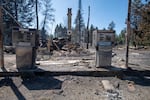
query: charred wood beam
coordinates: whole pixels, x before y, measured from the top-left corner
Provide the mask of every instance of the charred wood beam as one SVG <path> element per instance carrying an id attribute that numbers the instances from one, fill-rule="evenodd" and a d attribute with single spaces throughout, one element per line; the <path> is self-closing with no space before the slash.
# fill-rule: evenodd
<path id="1" fill-rule="evenodd" d="M 23 27 L 11 14 L 3 7 L 1 5 L 1 9 L 7 13 L 14 21 L 19 27 Z"/>
<path id="2" fill-rule="evenodd" d="M 142 78 L 146 77 L 150 77 L 150 71 L 142 71 L 132 70 L 128 70 L 124 71 L 120 70 L 121 71 L 29 71 L 13 72 L 0 72 L 0 77 L 13 77 L 26 76 L 30 77 L 35 76 L 42 76 L 46 77 L 55 76 L 63 76 L 68 75 L 77 76 L 92 77 L 115 77 L 122 78 L 126 76 L 132 76 Z"/>

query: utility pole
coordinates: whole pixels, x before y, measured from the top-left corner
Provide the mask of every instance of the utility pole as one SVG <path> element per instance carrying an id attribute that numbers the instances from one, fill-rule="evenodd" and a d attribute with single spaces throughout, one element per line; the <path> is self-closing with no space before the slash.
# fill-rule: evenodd
<path id="1" fill-rule="evenodd" d="M 79 23 L 79 43 L 81 44 L 82 35 L 81 30 L 81 12 L 82 6 L 81 2 L 82 4 L 81 0 L 79 0 L 79 6 L 78 11 L 79 17 L 78 21 L 79 19 L 78 25 Z"/>
<path id="2" fill-rule="evenodd" d="M 131 8 L 131 0 L 128 0 L 128 9 L 127 22 L 127 29 L 126 42 L 126 65 L 125 65 L 128 70 L 128 66 L 129 54 L 129 49 L 130 35 L 131 30 L 130 23 L 132 22 L 130 22 Z"/>
<path id="3" fill-rule="evenodd" d="M 3 48 L 3 36 L 2 31 L 3 27 L 2 29 L 3 24 L 3 20 L 2 7 L 0 3 L 0 67 L 3 68 L 4 68 L 4 61 Z"/>
<path id="4" fill-rule="evenodd" d="M 88 16 L 87 29 L 87 49 L 89 49 L 89 27 L 90 15 L 90 5 L 88 8 Z"/>

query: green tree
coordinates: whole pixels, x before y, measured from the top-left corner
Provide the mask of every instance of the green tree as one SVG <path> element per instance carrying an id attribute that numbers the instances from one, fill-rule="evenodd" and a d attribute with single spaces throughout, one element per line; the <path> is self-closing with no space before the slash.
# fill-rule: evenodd
<path id="1" fill-rule="evenodd" d="M 141 38 L 143 46 L 144 45 L 150 45 L 150 2 L 149 2 L 145 4 L 144 5 L 141 10 L 141 19 L 139 27 L 139 29 L 141 32 L 142 33 Z"/>
<path id="2" fill-rule="evenodd" d="M 112 21 L 108 26 L 108 30 L 114 30 L 115 26 L 115 23 Z"/>
<path id="3" fill-rule="evenodd" d="M 141 9 L 143 5 L 141 1 L 142 0 L 133 0 L 132 2 L 131 9 L 132 7 L 131 12 L 131 27 L 133 31 L 133 33 L 131 35 L 131 42 L 137 44 L 137 38 L 140 38 L 141 36 L 141 31 L 139 29 L 139 25 L 141 20 L 141 16 L 140 12 L 141 14 Z M 140 41 L 139 39 L 138 42 Z"/>
<path id="4" fill-rule="evenodd" d="M 150 45 L 150 32 L 149 34 L 150 30 L 149 31 L 150 24 L 150 13 L 149 15 L 150 11 L 150 1 L 148 0 L 144 0 L 146 1 L 145 3 L 140 0 L 134 0 L 132 3 L 131 18 L 131 25 L 133 32 L 131 35 L 131 39 L 133 43 L 134 42 L 138 45 Z"/>
<path id="5" fill-rule="evenodd" d="M 115 34 L 115 40 L 116 44 L 120 44 L 121 45 L 125 44 L 125 41 L 126 37 L 125 36 L 126 32 L 126 28 L 125 28 L 121 30 L 120 34 Z"/>

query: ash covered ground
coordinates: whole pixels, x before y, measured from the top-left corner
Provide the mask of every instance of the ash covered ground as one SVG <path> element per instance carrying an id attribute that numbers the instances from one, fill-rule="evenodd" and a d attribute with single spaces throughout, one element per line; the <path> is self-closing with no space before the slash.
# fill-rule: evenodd
<path id="1" fill-rule="evenodd" d="M 3 100 L 59 100 L 150 100 L 150 95 L 149 97 L 150 89 L 150 75 L 146 76 L 139 77 L 139 75 L 133 77 L 129 76 L 124 76 L 123 78 L 111 77 L 101 77 L 85 76 L 87 77 L 81 76 L 64 75 L 60 76 L 55 76 L 53 77 L 49 76 L 43 77 L 36 76 L 28 78 L 14 77 L 1 77 L 0 82 L 0 99 Z M 107 70 L 103 68 L 95 68 L 95 54 L 94 49 L 89 49 L 91 50 L 87 50 L 81 54 L 77 54 L 74 52 L 70 53 L 57 51 L 53 56 L 46 55 L 38 55 L 38 64 L 39 62 L 38 68 L 48 71 L 84 71 Z M 150 50 L 137 50 L 131 49 L 129 59 L 129 65 L 133 70 L 140 71 L 145 71 L 150 72 Z M 112 66 L 115 66 L 117 68 L 124 68 L 125 62 L 125 48 L 113 48 L 114 55 L 112 58 Z M 5 54 L 5 66 L 8 71 L 16 71 L 15 58 L 15 54 Z M 114 88 L 110 91 L 106 90 L 101 82 L 107 79 Z"/>

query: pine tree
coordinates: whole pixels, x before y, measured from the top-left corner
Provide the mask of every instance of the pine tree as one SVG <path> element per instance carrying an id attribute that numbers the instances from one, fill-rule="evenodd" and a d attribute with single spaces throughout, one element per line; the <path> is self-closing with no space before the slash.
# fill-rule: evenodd
<path id="1" fill-rule="evenodd" d="M 43 26 L 42 27 L 47 30 L 48 28 L 48 24 L 49 24 L 54 21 L 54 14 L 53 16 L 54 8 L 53 10 L 51 0 L 43 0 L 42 4 L 43 3 L 42 15 L 43 13 L 44 18 L 42 22 Z"/>
<path id="2" fill-rule="evenodd" d="M 115 23 L 112 21 L 108 26 L 108 30 L 114 30 L 115 26 Z"/>
<path id="3" fill-rule="evenodd" d="M 34 16 L 33 17 L 34 13 L 33 10 L 34 4 L 34 0 L 7 0 L 2 3 L 6 3 L 5 4 L 3 7 L 10 13 L 8 14 L 11 14 L 12 17 L 9 16 L 11 15 L 7 15 L 6 11 L 5 13 L 6 15 L 3 17 L 5 18 L 4 21 L 9 21 L 9 23 L 14 23 L 14 19 L 18 20 L 20 24 L 21 22 L 22 26 L 27 27 L 31 26 L 33 22 Z"/>
<path id="4" fill-rule="evenodd" d="M 140 11 L 143 5 L 142 4 L 141 0 L 133 0 L 132 3 L 131 7 L 132 5 L 131 9 L 132 7 L 131 12 L 131 27 L 133 31 L 133 33 L 131 35 L 131 39 L 132 41 L 130 42 L 137 44 L 138 44 L 139 40 L 140 42 L 140 37 L 141 33 L 139 29 L 139 25 L 141 20 L 141 16 Z"/>
<path id="5" fill-rule="evenodd" d="M 125 28 L 122 30 L 121 31 L 118 37 L 118 43 L 121 44 L 125 44 L 125 40 L 126 28 Z"/>
<path id="6" fill-rule="evenodd" d="M 12 44 L 12 37 L 11 30 L 13 26 L 19 26 L 28 27 L 32 25 L 34 17 L 33 14 L 34 16 L 33 8 L 34 4 L 34 0 L 3 0 L 0 2 L 4 4 L 3 7 L 4 8 L 3 13 L 3 19 L 4 23 L 5 23 L 3 32 L 4 36 L 4 43 L 7 44 Z"/>
<path id="7" fill-rule="evenodd" d="M 15 8 L 15 2 L 11 0 L 3 1 L 2 3 L 4 3 L 5 5 L 3 5 L 3 7 L 6 11 L 4 11 L 4 13 L 3 13 L 4 16 L 3 17 L 4 18 L 4 22 L 10 21 L 9 22 L 13 22 L 12 18 L 7 14 L 7 12 L 12 15 L 13 17 L 16 18 L 16 16 L 15 16 L 15 9 L 14 8 Z M 6 12 L 7 11 L 7 12 Z"/>
<path id="8" fill-rule="evenodd" d="M 47 34 L 45 33 L 49 31 L 49 25 L 50 23 L 56 21 L 54 19 L 54 15 L 52 13 L 54 12 L 54 8 L 53 10 L 51 0 L 42 0 L 42 4 L 44 4 L 42 6 L 43 10 L 42 8 L 42 13 L 44 17 L 43 21 L 42 22 L 42 27 L 41 36 L 45 36 Z M 45 39 L 44 37 L 43 39 Z"/>
<path id="9" fill-rule="evenodd" d="M 55 28 L 54 36 L 57 37 L 58 37 L 58 26 L 59 28 L 58 23 Z"/>
<path id="10" fill-rule="evenodd" d="M 83 30 L 84 32 L 85 27 L 84 20 L 81 13 L 79 12 L 81 11 L 78 11 L 75 21 L 75 35 L 76 33 L 75 37 L 76 37 L 75 41 L 79 43 L 81 41 L 82 35 Z"/>
<path id="11" fill-rule="evenodd" d="M 33 8 L 34 8 L 35 4 L 34 0 L 18 0 L 18 21 L 22 23 L 21 24 L 25 27 L 29 27 L 33 25 L 34 18 L 35 16 L 34 17 L 35 13 L 35 12 Z"/>
<path id="12" fill-rule="evenodd" d="M 92 43 L 92 41 L 93 35 L 92 37 L 93 33 L 93 32 L 95 29 L 92 23 L 90 27 L 89 38 L 89 43 L 93 44 Z"/>
<path id="13" fill-rule="evenodd" d="M 146 0 L 146 3 L 142 3 L 141 0 L 135 0 L 132 2 L 131 21 L 131 25 L 133 32 L 131 35 L 131 39 L 133 43 L 134 42 L 138 45 L 150 45 L 150 28 L 149 30 L 150 24 L 150 1 L 148 0 Z"/>
<path id="14" fill-rule="evenodd" d="M 142 41 L 142 44 L 145 45 L 150 45 L 150 2 L 147 3 L 142 7 L 141 12 L 141 19 L 139 27 L 139 31 L 140 30 L 142 34 L 142 39 L 141 37 Z"/>
<path id="15" fill-rule="evenodd" d="M 67 37 L 67 28 L 62 26 L 60 23 L 59 25 L 57 24 L 55 28 L 55 33 L 54 31 L 55 37 L 59 38 L 57 37 L 65 37 L 63 38 Z"/>
<path id="16" fill-rule="evenodd" d="M 74 42 L 76 42 L 80 43 L 81 42 L 83 37 L 85 37 L 83 35 L 85 34 L 83 34 L 85 31 L 85 26 L 83 17 L 82 13 L 82 9 L 81 5 L 82 7 L 81 0 L 79 0 L 79 6 L 76 18 L 75 19 L 75 28 L 73 36 L 74 40 L 73 38 Z"/>

